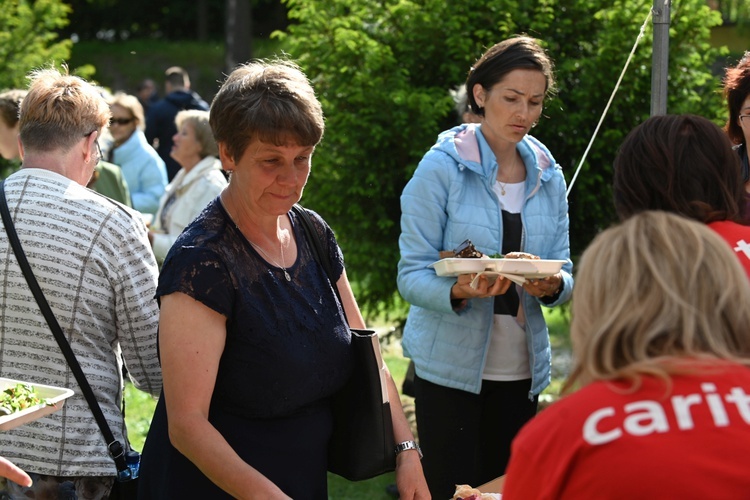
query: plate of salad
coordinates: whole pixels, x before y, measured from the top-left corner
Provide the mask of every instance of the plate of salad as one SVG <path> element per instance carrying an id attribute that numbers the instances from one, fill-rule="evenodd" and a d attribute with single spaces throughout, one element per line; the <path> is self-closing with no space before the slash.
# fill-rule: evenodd
<path id="1" fill-rule="evenodd" d="M 69 389 L 0 377 L 0 431 L 6 431 L 55 412 L 62 408 L 67 398 L 73 395 L 73 391 Z"/>

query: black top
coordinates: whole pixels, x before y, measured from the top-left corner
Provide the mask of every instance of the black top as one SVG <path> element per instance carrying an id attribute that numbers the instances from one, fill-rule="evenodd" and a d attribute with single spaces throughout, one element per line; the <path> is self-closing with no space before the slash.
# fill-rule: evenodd
<path id="1" fill-rule="evenodd" d="M 521 213 L 512 213 L 502 210 L 503 228 L 502 253 L 507 254 L 513 252 L 520 251 L 521 246 L 522 228 Z M 494 306 L 494 314 L 509 315 L 513 317 L 517 317 L 520 301 L 516 288 L 512 285 L 505 294 L 499 295 L 495 297 Z"/>
<path id="2" fill-rule="evenodd" d="M 165 259 L 157 290 L 157 297 L 181 291 L 227 317 L 226 345 L 220 361 L 209 419 L 242 458 L 267 476 L 293 498 L 326 498 L 326 453 L 331 424 L 328 398 L 344 384 L 351 370 L 351 338 L 336 297 L 323 269 L 316 262 L 294 213 L 289 212 L 298 249 L 297 261 L 287 269 L 293 280 L 286 281 L 283 270 L 266 262 L 235 226 L 217 198 L 179 237 Z M 141 465 L 141 493 L 144 498 L 177 498 L 182 491 L 194 498 L 222 498 L 222 493 L 169 444 L 163 394 L 150 427 Z M 336 277 L 343 273 L 343 258 L 331 230 L 317 214 L 311 213 L 315 226 L 327 244 Z"/>

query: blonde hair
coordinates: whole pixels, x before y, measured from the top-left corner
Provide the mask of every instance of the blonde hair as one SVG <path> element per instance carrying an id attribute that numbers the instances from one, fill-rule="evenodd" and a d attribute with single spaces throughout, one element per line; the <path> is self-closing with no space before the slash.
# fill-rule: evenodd
<path id="1" fill-rule="evenodd" d="M 64 67 L 65 74 L 54 68 L 34 70 L 29 75 L 31 82 L 29 90 L 21 103 L 19 118 L 19 131 L 22 144 L 26 149 L 49 152 L 60 149 L 67 151 L 84 137 L 95 131 L 101 132 L 109 120 L 110 110 L 106 103 L 94 86 L 79 77 L 69 75 Z"/>
<path id="2" fill-rule="evenodd" d="M 727 243 L 707 226 L 675 214 L 657 211 L 644 211 L 597 236 L 585 252 L 579 264 L 573 293 L 571 335 L 575 360 L 572 372 L 563 389 L 568 392 L 576 383 L 586 384 L 596 380 L 627 379 L 637 385 L 643 373 L 669 379 L 669 374 L 684 370 L 686 363 L 674 362 L 688 358 L 693 361 L 724 359 L 750 365 L 750 283 L 739 261 Z"/>
<path id="3" fill-rule="evenodd" d="M 145 129 L 145 122 L 143 106 L 142 105 L 136 96 L 120 92 L 116 92 L 109 101 L 109 106 L 117 105 L 127 110 L 135 120 L 137 129 L 144 131 Z"/>
<path id="4" fill-rule="evenodd" d="M 177 113 L 175 119 L 175 123 L 178 130 L 185 124 L 191 125 L 195 134 L 197 140 L 201 146 L 200 157 L 204 158 L 208 156 L 213 156 L 218 157 L 218 147 L 214 139 L 212 130 L 209 123 L 209 112 L 202 110 L 184 110 Z"/>

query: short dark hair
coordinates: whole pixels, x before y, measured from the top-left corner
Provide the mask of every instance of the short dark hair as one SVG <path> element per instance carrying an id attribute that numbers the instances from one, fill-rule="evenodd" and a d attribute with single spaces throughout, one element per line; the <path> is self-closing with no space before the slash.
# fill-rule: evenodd
<path id="1" fill-rule="evenodd" d="M 178 66 L 174 66 L 169 68 L 165 71 L 165 81 L 174 87 L 190 87 L 190 80 L 187 71 L 182 68 Z"/>
<path id="2" fill-rule="evenodd" d="M 324 131 L 324 121 L 322 108 L 308 79 L 295 63 L 287 60 L 276 60 L 271 62 L 257 61 L 239 66 L 227 78 L 213 99 L 210 111 L 210 124 L 216 141 L 226 146 L 228 154 L 238 161 L 251 141 L 255 139 L 279 146 L 292 141 L 301 146 L 316 146 L 321 139 Z"/>
<path id="3" fill-rule="evenodd" d="M 723 91 L 727 104 L 729 115 L 727 122 L 724 129 L 734 144 L 744 144 L 745 140 L 743 132 L 739 122 L 739 117 L 742 106 L 745 100 L 750 94 L 750 52 L 747 51 L 735 67 L 726 69 L 723 84 Z"/>
<path id="4" fill-rule="evenodd" d="M 744 185 L 741 178 L 739 159 L 729 139 L 719 126 L 707 119 L 694 114 L 652 116 L 631 131 L 624 140 L 614 161 L 613 197 L 616 211 L 621 220 L 646 210 L 660 210 L 672 212 L 705 223 L 721 220 L 742 221 L 744 201 Z"/>
<path id="5" fill-rule="evenodd" d="M 26 90 L 18 89 L 11 89 L 0 94 L 0 116 L 8 127 L 11 128 L 17 124 L 19 120 L 19 114 L 21 103 L 27 92 Z"/>
<path id="6" fill-rule="evenodd" d="M 473 89 L 476 84 L 480 84 L 484 89 L 489 90 L 509 73 L 517 69 L 528 69 L 541 71 L 546 80 L 546 94 L 554 93 L 555 88 L 554 67 L 552 61 L 544 50 L 535 39 L 527 36 L 517 36 L 505 40 L 496 44 L 485 52 L 470 70 L 465 85 L 470 108 L 473 113 L 484 116 L 484 109 L 478 106 L 473 93 Z"/>

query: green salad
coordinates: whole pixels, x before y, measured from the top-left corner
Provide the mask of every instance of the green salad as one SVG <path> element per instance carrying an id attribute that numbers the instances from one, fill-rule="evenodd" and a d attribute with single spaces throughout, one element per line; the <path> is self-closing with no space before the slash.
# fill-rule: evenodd
<path id="1" fill-rule="evenodd" d="M 25 383 L 19 383 L 14 386 L 8 388 L 0 393 L 0 416 L 7 415 L 26 409 L 30 407 L 42 404 L 51 404 L 45 399 L 39 398 L 33 386 Z"/>

